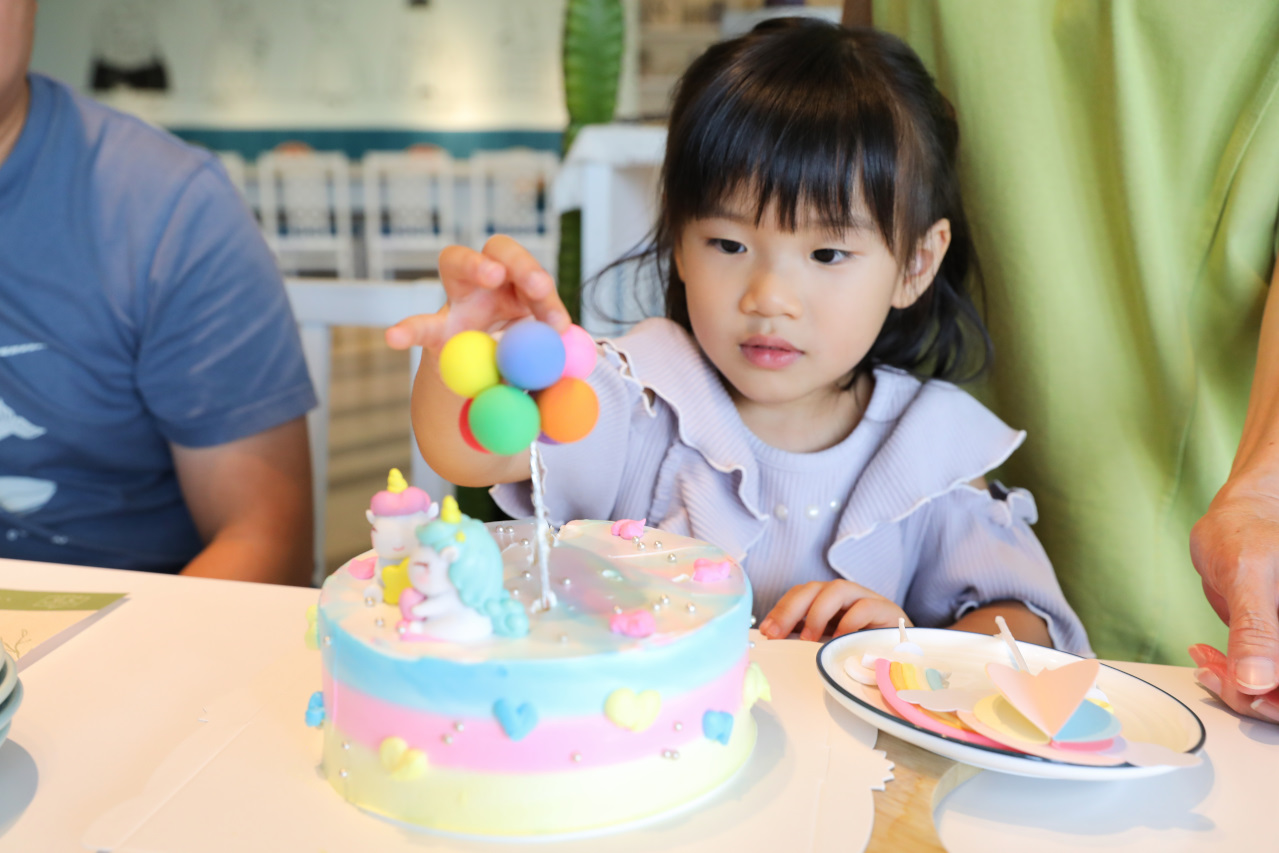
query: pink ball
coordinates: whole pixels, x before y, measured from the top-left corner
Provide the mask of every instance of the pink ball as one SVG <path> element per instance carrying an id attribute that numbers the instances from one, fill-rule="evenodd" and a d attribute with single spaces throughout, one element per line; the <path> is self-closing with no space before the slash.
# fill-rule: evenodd
<path id="1" fill-rule="evenodd" d="M 574 324 L 569 326 L 561 336 L 566 354 L 565 365 L 562 376 L 581 379 L 585 379 L 592 371 L 597 355 L 595 341 L 586 330 Z"/>

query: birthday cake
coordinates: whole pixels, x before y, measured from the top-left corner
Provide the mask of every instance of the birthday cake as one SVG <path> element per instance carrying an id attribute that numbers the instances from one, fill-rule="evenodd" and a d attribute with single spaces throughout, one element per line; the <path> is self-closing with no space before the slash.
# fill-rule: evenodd
<path id="1" fill-rule="evenodd" d="M 757 737 L 751 707 L 769 694 L 766 680 L 747 657 L 752 594 L 744 573 L 725 553 L 701 541 L 648 528 L 640 521 L 574 521 L 553 532 L 541 527 L 549 545 L 545 578 L 534 553 L 539 525 L 530 520 L 485 525 L 460 513 L 450 497 L 440 506 L 403 483 L 376 496 L 369 513 L 376 550 L 351 561 L 325 581 L 315 617 L 314 640 L 322 651 L 322 687 L 308 708 L 308 723 L 324 729 L 323 771 L 340 796 L 368 811 L 423 828 L 470 835 L 523 837 L 578 833 L 622 826 L 692 803 L 729 780 L 748 760 Z"/>

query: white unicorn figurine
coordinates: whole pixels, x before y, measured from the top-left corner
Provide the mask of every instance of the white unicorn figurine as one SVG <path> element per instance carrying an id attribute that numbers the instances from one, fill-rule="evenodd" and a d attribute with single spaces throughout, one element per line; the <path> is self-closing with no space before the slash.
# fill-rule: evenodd
<path id="1" fill-rule="evenodd" d="M 496 634 L 500 636 L 522 636 L 528 633 L 528 617 L 520 603 L 512 599 L 503 585 L 503 568 L 500 548 L 482 522 L 461 514 L 452 496 L 446 496 L 438 519 L 417 530 L 418 545 L 408 565 L 408 577 L 411 587 L 400 596 L 403 639 L 430 639 L 461 643 L 475 642 Z"/>
<path id="2" fill-rule="evenodd" d="M 401 592 L 408 587 L 408 560 L 417 546 L 416 530 L 438 516 L 440 506 L 433 503 L 426 492 L 416 487 L 409 486 L 399 469 L 393 468 L 389 471 L 387 489 L 374 494 L 365 516 L 372 527 L 372 544 L 377 556 L 373 581 L 365 591 L 365 597 L 397 605 Z"/>

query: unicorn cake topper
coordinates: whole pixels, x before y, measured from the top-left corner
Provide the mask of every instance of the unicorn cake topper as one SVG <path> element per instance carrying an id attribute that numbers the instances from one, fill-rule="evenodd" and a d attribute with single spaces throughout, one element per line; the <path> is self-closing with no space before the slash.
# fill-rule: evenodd
<path id="1" fill-rule="evenodd" d="M 454 498 L 446 495 L 437 519 L 416 530 L 417 546 L 408 562 L 407 575 L 410 586 L 398 598 L 403 619 L 398 627 L 403 640 L 428 639 L 459 643 L 475 642 L 493 635 L 511 637 L 527 635 L 529 626 L 528 617 L 522 605 L 511 597 L 503 585 L 503 565 L 499 546 L 482 523 L 461 513 Z"/>
<path id="2" fill-rule="evenodd" d="M 388 474 L 386 490 L 376 492 L 365 515 L 372 528 L 372 544 L 377 556 L 372 582 L 365 591 L 365 596 L 376 601 L 383 600 L 390 604 L 398 603 L 400 593 L 408 587 L 408 560 L 418 544 L 415 535 L 418 528 L 436 518 L 440 509 L 422 489 L 408 485 L 399 468 L 392 468 Z"/>

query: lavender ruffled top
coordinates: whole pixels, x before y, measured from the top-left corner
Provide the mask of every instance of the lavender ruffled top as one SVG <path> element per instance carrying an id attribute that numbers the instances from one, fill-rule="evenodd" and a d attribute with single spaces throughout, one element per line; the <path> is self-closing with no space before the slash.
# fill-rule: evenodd
<path id="1" fill-rule="evenodd" d="M 767 445 L 747 430 L 716 372 L 687 333 L 667 319 L 649 319 L 623 337 L 602 343 L 602 355 L 589 379 L 601 402 L 600 420 L 590 436 L 574 444 L 544 447 L 548 511 L 554 523 L 580 518 L 645 518 L 650 526 L 708 541 L 735 557 L 744 566 L 755 591 L 755 614 L 762 618 L 791 585 L 845 577 L 899 603 L 919 626 L 946 626 L 975 607 L 999 600 L 1018 599 L 1047 621 L 1055 647 L 1091 655 L 1084 628 L 1064 598 L 1047 557 L 1030 528 L 1037 518 L 1033 497 L 1023 489 L 976 489 L 968 484 L 1001 464 L 1024 441 L 1025 433 L 1011 429 L 967 393 L 946 382 L 921 380 L 896 369 L 876 369 L 874 392 L 861 422 L 842 443 L 815 453 L 791 453 Z M 499 506 L 515 517 L 532 514 L 528 481 L 493 488 Z"/>

